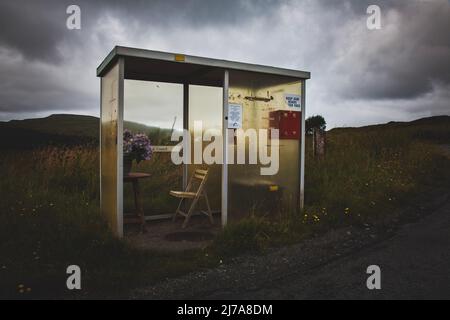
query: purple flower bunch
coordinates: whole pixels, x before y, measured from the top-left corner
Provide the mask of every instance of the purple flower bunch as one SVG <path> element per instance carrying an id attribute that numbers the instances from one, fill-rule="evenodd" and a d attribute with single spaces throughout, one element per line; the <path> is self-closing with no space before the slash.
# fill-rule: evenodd
<path id="1" fill-rule="evenodd" d="M 151 142 L 148 136 L 144 134 L 140 133 L 134 134 L 129 130 L 125 129 L 123 133 L 123 152 L 125 157 L 131 160 L 136 160 L 137 163 L 144 160 L 150 160 L 152 156 Z"/>

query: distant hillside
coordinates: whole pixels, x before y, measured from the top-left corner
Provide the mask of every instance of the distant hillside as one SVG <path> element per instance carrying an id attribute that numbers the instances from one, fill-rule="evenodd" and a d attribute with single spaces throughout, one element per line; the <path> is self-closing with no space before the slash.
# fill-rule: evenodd
<path id="1" fill-rule="evenodd" d="M 51 145 L 67 145 L 90 144 L 98 142 L 98 135 L 99 119 L 95 117 L 79 115 L 56 114 L 45 118 L 41 118 L 21 120 L 14 120 L 7 122 L 0 122 L 0 148 L 15 149 L 31 148 L 35 147 Z"/>
<path id="2" fill-rule="evenodd" d="M 334 134 L 353 132 L 374 131 L 391 131 L 395 134 L 396 130 L 408 131 L 411 138 L 429 140 L 438 143 L 450 144 L 450 116 L 435 116 L 431 117 L 423 118 L 408 122 L 394 122 L 394 121 L 384 124 L 372 125 L 360 127 L 356 127 L 334 128 L 327 132 Z"/>
<path id="3" fill-rule="evenodd" d="M 99 118 L 91 116 L 64 114 L 54 114 L 45 118 L 41 118 L 21 120 L 12 120 L 8 122 L 0 122 L 0 127 L 31 130 L 42 133 L 69 136 L 75 136 L 97 138 L 98 134 Z"/>
<path id="4" fill-rule="evenodd" d="M 450 116 L 445 115 L 441 116 L 435 116 L 423 118 L 407 122 L 392 121 L 384 124 L 380 124 L 372 125 L 357 127 L 336 127 L 328 131 L 338 131 L 356 129 L 368 129 L 391 128 L 397 127 L 420 126 L 427 126 L 431 125 L 436 126 L 446 125 L 450 124 Z"/>
<path id="5" fill-rule="evenodd" d="M 36 147 L 50 145 L 63 145 L 98 144 L 99 130 L 99 118 L 90 116 L 63 114 L 56 114 L 45 118 L 41 118 L 22 120 L 14 120 L 7 122 L 0 122 L 0 148 L 12 148 L 16 149 Z M 410 130 L 412 137 L 431 140 L 438 142 L 450 143 L 450 136 L 448 128 L 450 128 L 450 116 L 436 116 L 434 117 L 424 118 L 409 122 L 391 122 L 384 124 L 353 128 L 334 128 L 328 132 L 336 135 L 342 132 L 353 132 L 372 130 L 394 130 L 401 129 Z M 134 132 L 141 132 L 147 134 L 155 145 L 161 144 L 169 139 L 171 131 L 170 129 L 153 127 L 133 122 L 126 121 L 123 126 Z"/>
<path id="6" fill-rule="evenodd" d="M 97 144 L 99 135 L 99 118 L 91 116 L 63 114 L 56 114 L 43 118 L 21 120 L 14 120 L 6 122 L 0 122 L 0 148 L 12 148 L 17 149 L 38 147 L 48 145 L 62 145 Z M 153 143 L 157 144 L 169 138 L 170 134 L 170 130 L 146 126 L 142 124 L 125 121 L 124 127 L 136 132 L 141 132 L 149 135 Z"/>

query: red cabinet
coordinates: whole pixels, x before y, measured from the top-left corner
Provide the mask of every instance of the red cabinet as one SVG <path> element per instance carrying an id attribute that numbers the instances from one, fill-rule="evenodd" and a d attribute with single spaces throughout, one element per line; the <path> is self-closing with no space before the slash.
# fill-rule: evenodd
<path id="1" fill-rule="evenodd" d="M 269 123 L 270 128 L 279 129 L 279 139 L 300 139 L 301 127 L 301 112 L 297 111 L 277 110 L 279 111 L 274 111 L 270 112 L 269 117 L 270 118 Z"/>

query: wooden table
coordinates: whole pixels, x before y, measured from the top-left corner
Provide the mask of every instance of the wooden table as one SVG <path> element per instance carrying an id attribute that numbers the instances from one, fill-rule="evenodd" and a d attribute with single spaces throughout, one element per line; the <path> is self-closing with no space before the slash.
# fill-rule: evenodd
<path id="1" fill-rule="evenodd" d="M 133 216 L 133 214 L 129 215 L 124 215 L 124 223 L 135 223 L 137 222 L 141 224 L 142 231 L 146 233 L 146 228 L 144 212 L 142 200 L 140 191 L 139 180 L 142 179 L 148 178 L 152 175 L 146 173 L 132 172 L 124 176 L 124 183 L 132 183 L 133 187 L 135 207 L 136 212 Z"/>

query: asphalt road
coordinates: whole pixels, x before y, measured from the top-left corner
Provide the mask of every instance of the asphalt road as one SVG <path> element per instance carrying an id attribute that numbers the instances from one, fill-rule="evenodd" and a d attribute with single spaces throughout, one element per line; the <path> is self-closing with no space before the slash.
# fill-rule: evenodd
<path id="1" fill-rule="evenodd" d="M 306 241 L 296 246 L 274 250 L 266 255 L 241 257 L 216 269 L 194 273 L 178 279 L 172 279 L 153 287 L 137 290 L 132 298 L 163 299 L 336 299 L 450 299 L 450 197 L 444 194 L 428 208 L 420 207 L 427 213 L 418 221 L 403 225 L 398 228 L 381 236 L 369 226 L 363 230 L 349 228 L 331 232 L 324 236 Z M 381 269 L 381 290 L 368 290 L 366 286 L 367 275 L 366 270 L 369 265 L 378 265 Z"/>
<path id="2" fill-rule="evenodd" d="M 325 299 L 450 299 L 450 201 L 420 222 L 403 226 L 394 237 L 381 242 L 373 247 L 356 252 L 344 258 L 340 259 L 304 274 L 299 274 L 285 279 L 273 288 L 263 288 L 252 295 L 267 298 L 284 296 L 285 298 L 300 299 L 309 299 L 314 298 Z M 376 264 L 381 268 L 381 290 L 368 290 L 366 286 L 367 275 L 366 270 L 367 266 Z M 251 298 L 247 294 L 240 297 Z M 275 290 L 279 291 L 274 295 Z"/>

